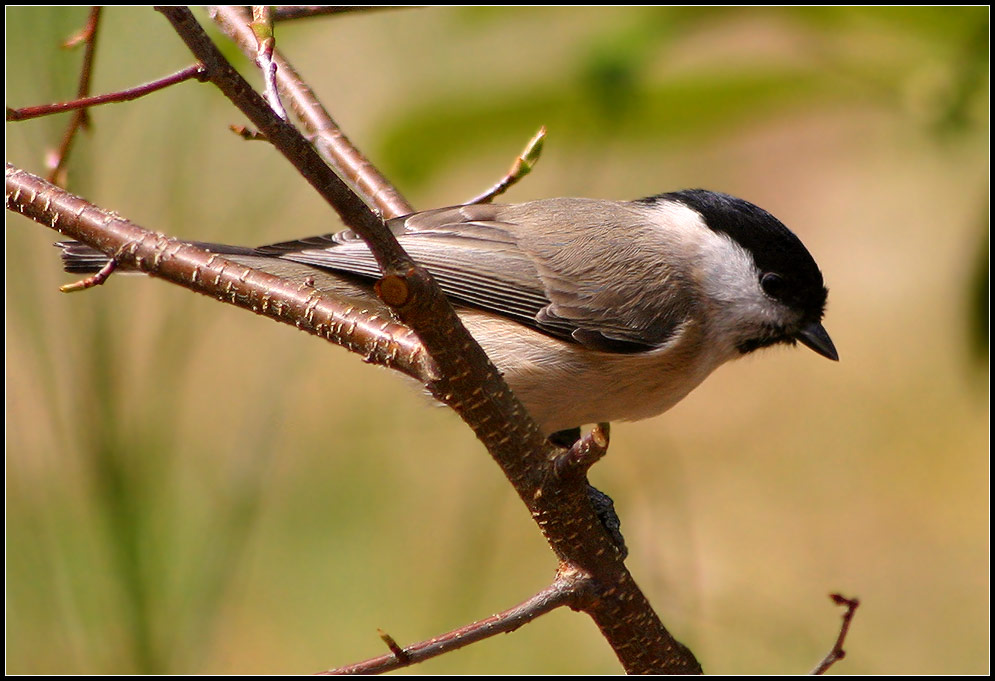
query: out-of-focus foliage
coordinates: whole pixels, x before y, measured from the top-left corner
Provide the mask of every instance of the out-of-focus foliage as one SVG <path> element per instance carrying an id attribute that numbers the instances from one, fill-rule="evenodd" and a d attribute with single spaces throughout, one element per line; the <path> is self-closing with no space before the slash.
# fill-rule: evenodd
<path id="1" fill-rule="evenodd" d="M 438 170 L 475 153 L 480 145 L 512 145 L 524 132 L 545 124 L 553 130 L 582 130 L 586 144 L 668 137 L 681 141 L 710 140 L 733 134 L 764 116 L 780 118 L 815 107 L 837 110 L 870 102 L 922 120 L 942 132 L 983 125 L 988 57 L 986 9 L 981 7 L 952 11 L 948 8 L 893 8 L 855 11 L 851 8 L 797 8 L 788 10 L 653 8 L 633 8 L 626 20 L 605 28 L 590 39 L 568 46 L 567 68 L 557 72 L 534 68 L 512 86 L 497 91 L 482 77 L 454 102 L 451 92 L 441 91 L 437 97 L 424 96 L 389 113 L 378 157 L 391 176 L 407 184 L 432 183 Z M 795 59 L 774 58 L 765 49 L 739 55 L 734 63 L 719 49 L 714 57 L 706 49 L 690 68 L 676 69 L 667 66 L 669 55 L 737 22 L 756 22 L 766 19 L 784 26 L 794 41 L 807 43 Z M 482 30 L 475 11 L 467 10 L 473 30 Z M 474 135 L 480 128 L 490 131 L 485 139 Z M 508 52 L 523 48 L 507 45 Z"/>
<path id="2" fill-rule="evenodd" d="M 628 564 L 665 621 L 713 673 L 796 673 L 812 668 L 834 639 L 839 616 L 824 596 L 835 589 L 863 599 L 840 673 L 985 673 L 988 664 L 987 409 L 967 375 L 980 372 L 966 357 L 988 353 L 988 240 L 978 236 L 978 204 L 988 216 L 988 8 L 488 8 L 387 10 L 278 25 L 277 40 L 348 133 L 420 208 L 461 201 L 494 182 L 541 123 L 549 129 L 543 160 L 506 200 L 569 194 L 629 198 L 693 185 L 725 190 L 756 201 L 793 226 L 819 261 L 831 290 L 826 323 L 843 357 L 835 366 L 803 350 L 772 352 L 723 368 L 667 416 L 614 428 L 611 454 L 594 471 L 594 482 L 614 497 L 632 553 Z M 12 673 L 305 673 L 383 653 L 377 626 L 406 644 L 517 603 L 544 585 L 556 567 L 536 530 L 469 431 L 401 382 L 313 339 L 161 283 L 120 275 L 98 290 L 64 297 L 53 233 L 11 215 L 6 230 L 7 392 L 7 665 Z M 78 142 L 69 172 L 70 188 L 155 230 L 205 240 L 260 244 L 336 228 L 326 209 L 265 144 L 244 142 L 226 131 L 242 118 L 209 86 L 189 83 L 148 98 L 93 111 L 93 129 Z M 426 673 L 614 673 L 618 664 L 589 621 L 564 611 L 421 668 Z M 79 53 L 56 47 L 84 23 L 85 8 L 7 9 L 7 106 L 66 99 L 74 92 Z M 159 77 L 191 62 L 165 20 L 145 8 L 108 8 L 98 51 L 94 91 L 108 91 Z M 7 160 L 36 172 L 62 133 L 65 116 L 7 125 Z M 223 47 L 248 75 L 252 67 L 230 46 Z"/>

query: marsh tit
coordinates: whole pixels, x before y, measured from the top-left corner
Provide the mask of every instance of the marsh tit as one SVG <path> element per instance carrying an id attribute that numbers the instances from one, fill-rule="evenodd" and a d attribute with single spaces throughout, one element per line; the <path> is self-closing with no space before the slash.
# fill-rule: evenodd
<path id="1" fill-rule="evenodd" d="M 667 411 L 725 362 L 769 346 L 800 342 L 826 358 L 838 360 L 837 351 L 821 322 L 828 294 L 819 267 L 798 238 L 775 217 L 750 202 L 720 193 L 695 188 L 627 202 L 562 197 L 510 205 L 476 204 L 431 210 L 393 219 L 388 224 L 407 252 L 430 272 L 458 310 L 461 319 L 547 435 L 589 423 L 642 419 Z M 256 248 L 198 244 L 239 262 L 280 275 L 312 280 L 316 287 L 385 311 L 372 289 L 381 272 L 364 242 L 353 231 L 346 231 Z M 61 244 L 67 271 L 96 271 L 108 258 L 74 241 Z"/>

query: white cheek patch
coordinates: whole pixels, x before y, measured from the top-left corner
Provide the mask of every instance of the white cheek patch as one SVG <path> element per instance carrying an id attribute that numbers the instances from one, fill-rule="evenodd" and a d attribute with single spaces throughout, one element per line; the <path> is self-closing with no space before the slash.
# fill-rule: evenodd
<path id="1" fill-rule="evenodd" d="M 695 261 L 691 268 L 697 271 L 699 284 L 706 295 L 712 300 L 737 305 L 770 303 L 758 285 L 760 275 L 749 253 L 725 233 L 715 231 L 709 228 L 700 214 L 683 204 L 674 202 L 653 205 L 654 223 L 661 225 L 656 237 L 662 242 L 670 244 L 667 250 L 672 253 L 686 253 L 689 260 Z"/>
<path id="2" fill-rule="evenodd" d="M 704 298 L 710 303 L 711 313 L 707 322 L 709 342 L 731 353 L 740 343 L 761 329 L 786 325 L 792 317 L 791 311 L 784 305 L 767 297 L 760 285 L 761 273 L 756 266 L 750 253 L 726 233 L 712 230 L 697 212 L 681 204 L 655 206 L 655 210 L 664 209 L 668 215 L 666 229 L 661 230 L 660 238 L 681 243 L 679 252 L 684 251 L 695 261 L 692 268 L 697 274 L 696 279 Z"/>
<path id="3" fill-rule="evenodd" d="M 713 299 L 736 305 L 764 304 L 769 302 L 759 285 L 760 274 L 749 253 L 726 234 L 709 231 L 709 236 L 702 240 L 702 268 L 705 275 L 703 283 L 707 294 Z"/>

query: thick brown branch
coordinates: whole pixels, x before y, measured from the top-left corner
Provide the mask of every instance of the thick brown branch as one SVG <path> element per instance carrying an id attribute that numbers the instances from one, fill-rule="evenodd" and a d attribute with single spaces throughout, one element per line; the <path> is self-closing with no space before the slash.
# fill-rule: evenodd
<path id="1" fill-rule="evenodd" d="M 281 278 L 243 266 L 198 248 L 149 231 L 8 163 L 6 167 L 6 207 L 42 224 L 112 255 L 119 264 L 141 270 L 190 289 L 296 327 L 361 354 L 366 361 L 395 369 L 424 382 L 434 378 L 434 371 L 421 346 L 410 330 L 382 316 L 351 306 L 304 283 Z"/>
<path id="2" fill-rule="evenodd" d="M 313 135 L 316 147 L 328 163 L 387 218 L 409 214 L 415 210 L 400 193 L 365 157 L 348 139 L 292 65 L 287 61 L 278 49 L 273 49 L 272 62 L 277 65 L 276 76 L 277 84 L 292 109 L 304 125 L 306 130 Z M 244 8 L 235 6 L 219 6 L 211 9 L 211 17 L 222 31 L 232 39 L 247 56 L 253 59 L 256 52 L 256 39 L 249 25 L 250 19 Z M 274 19 L 278 18 L 279 7 L 274 12 Z"/>
<path id="3" fill-rule="evenodd" d="M 377 674 L 419 663 L 495 635 L 514 631 L 542 615 L 575 600 L 578 593 L 589 586 L 587 579 L 577 576 L 560 576 L 553 584 L 526 601 L 507 610 L 425 641 L 411 645 L 400 650 L 391 649 L 392 653 L 320 673 L 324 675 Z"/>
<path id="4" fill-rule="evenodd" d="M 15 109 L 7 108 L 6 113 L 6 121 L 18 121 L 80 109 L 85 109 L 102 104 L 127 102 L 190 79 L 204 80 L 205 72 L 203 66 L 198 63 L 185 68 L 173 74 L 154 81 L 120 91 L 76 99 L 71 101 L 26 107 Z"/>

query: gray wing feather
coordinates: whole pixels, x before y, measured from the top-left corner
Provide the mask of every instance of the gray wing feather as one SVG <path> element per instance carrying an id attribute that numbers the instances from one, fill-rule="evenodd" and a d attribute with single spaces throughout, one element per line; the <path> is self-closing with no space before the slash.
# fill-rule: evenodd
<path id="1" fill-rule="evenodd" d="M 646 249 L 658 246 L 645 228 L 632 229 L 634 204 L 616 203 L 606 214 L 605 203 L 579 199 L 554 199 L 510 206 L 487 204 L 438 209 L 392 220 L 389 225 L 407 252 L 436 278 L 445 293 L 455 301 L 490 310 L 548 334 L 600 350 L 616 352 L 636 352 L 658 347 L 675 334 L 690 311 L 673 305 L 660 308 L 658 295 L 652 306 L 646 303 L 644 282 L 652 281 L 661 289 L 684 284 Z M 381 277 L 379 266 L 361 238 L 348 231 L 263 247 L 256 252 L 367 278 Z M 607 248 L 636 249 L 627 258 L 606 258 Z M 618 271 L 618 262 L 641 269 L 661 270 L 645 272 Z M 569 230 L 562 227 L 565 219 L 574 221 Z"/>

